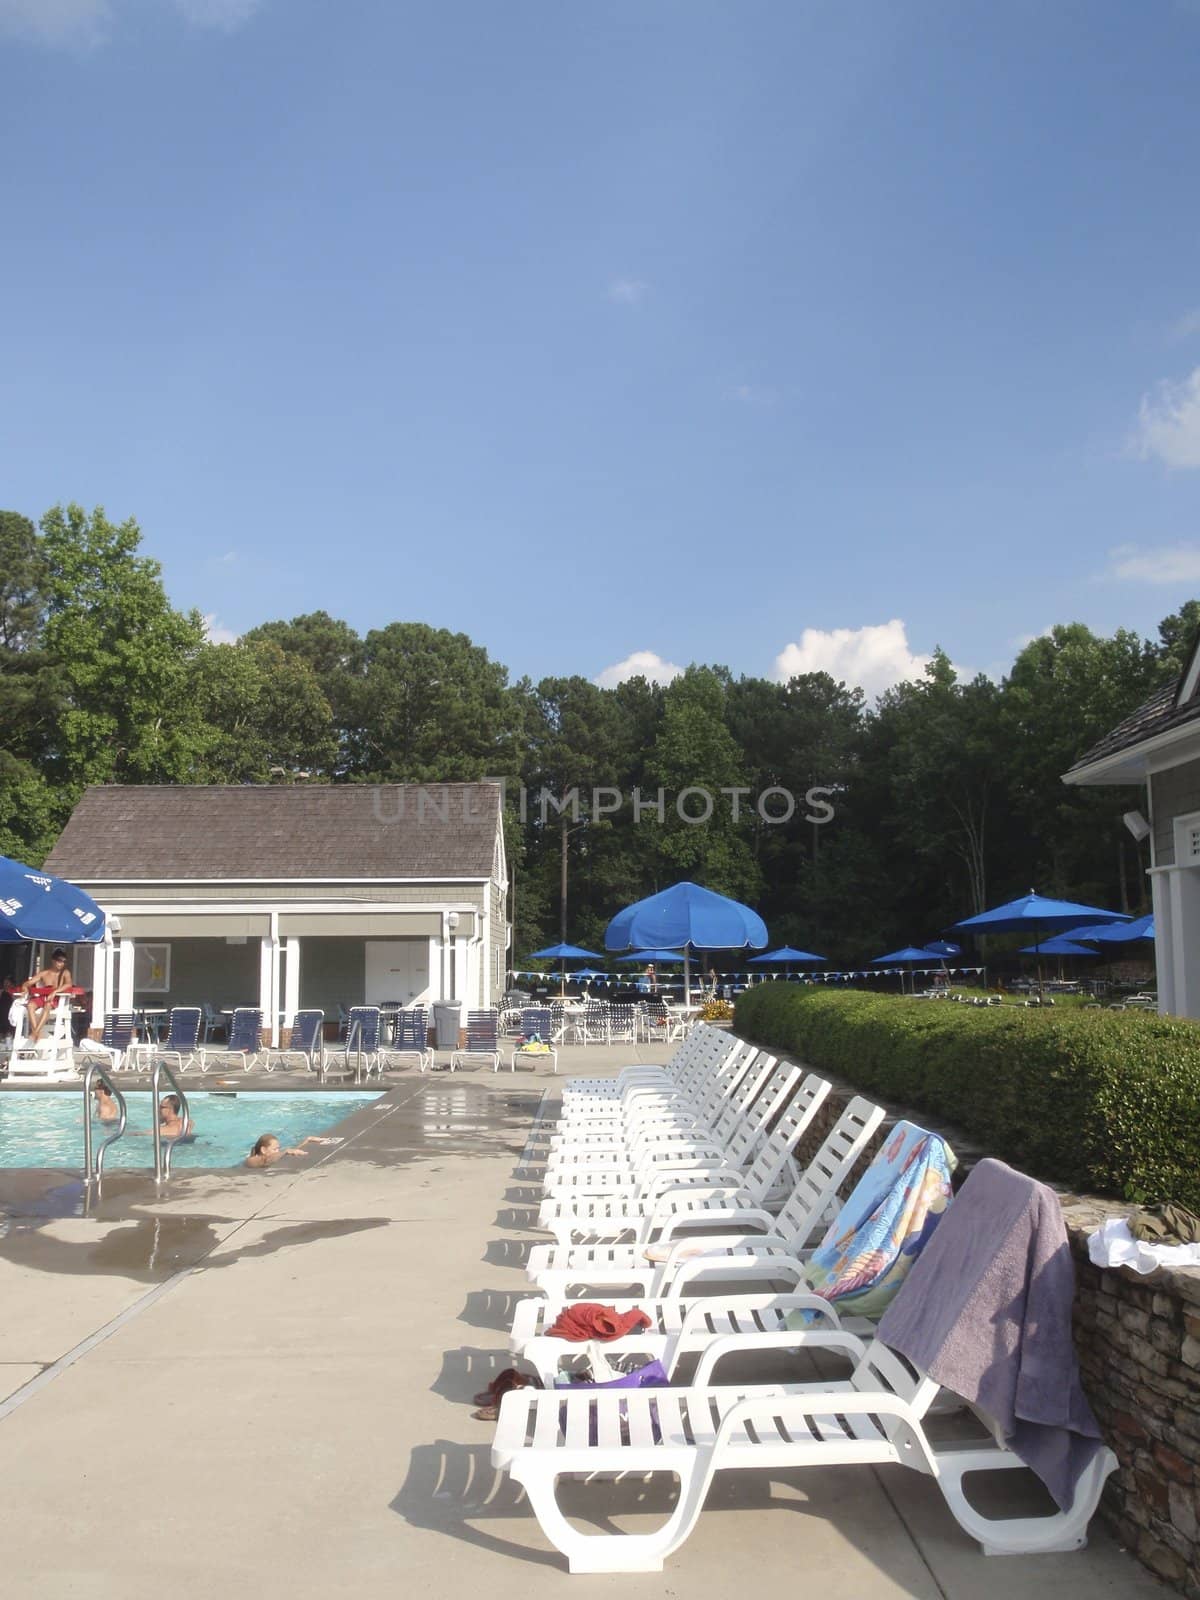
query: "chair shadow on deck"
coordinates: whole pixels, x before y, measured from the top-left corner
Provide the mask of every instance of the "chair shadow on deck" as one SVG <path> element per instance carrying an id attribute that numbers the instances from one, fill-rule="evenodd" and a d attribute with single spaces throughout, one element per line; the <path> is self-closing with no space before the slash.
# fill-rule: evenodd
<path id="1" fill-rule="evenodd" d="M 515 1206 L 505 1205 L 498 1210 L 494 1224 L 499 1229 L 526 1230 L 536 1227 L 539 1209 L 535 1206 Z"/>
<path id="2" fill-rule="evenodd" d="M 530 1252 L 537 1240 L 521 1240 L 506 1238 L 497 1238 L 489 1241 L 482 1259 L 489 1265 L 516 1268 L 524 1268 L 528 1264 Z"/>
<path id="3" fill-rule="evenodd" d="M 469 1446 L 443 1439 L 413 1448 L 407 1479 L 388 1506 L 413 1526 L 433 1530 L 496 1553 L 566 1571 L 566 1559 L 548 1545 L 521 1488 L 490 1464 L 490 1440 Z M 644 1516 L 655 1528 L 668 1518 L 677 1501 L 677 1482 L 666 1473 L 653 1476 L 559 1481 L 558 1500 L 563 1513 L 584 1530 L 600 1535 L 622 1532 L 616 1519 Z M 780 1472 L 776 1474 L 718 1473 L 709 1489 L 704 1515 L 772 1508 L 777 1518 L 786 1508 L 823 1521 L 840 1515 L 839 1501 L 857 1498 L 852 1478 L 820 1485 L 814 1474 Z M 785 1538 L 788 1528 L 781 1521 L 777 1535 Z M 507 1527 L 515 1537 L 503 1536 Z"/>
<path id="4" fill-rule="evenodd" d="M 464 1347 L 443 1352 L 443 1365 L 439 1376 L 431 1386 L 431 1391 L 453 1401 L 474 1404 L 473 1398 L 476 1393 L 485 1390 L 499 1373 L 513 1366 L 515 1358 L 503 1348 Z"/>
<path id="5" fill-rule="evenodd" d="M 473 1327 L 497 1331 L 507 1334 L 511 1329 L 518 1301 L 536 1294 L 531 1284 L 527 1289 L 513 1291 L 496 1289 L 485 1289 L 468 1292 L 464 1307 L 457 1320 Z"/>

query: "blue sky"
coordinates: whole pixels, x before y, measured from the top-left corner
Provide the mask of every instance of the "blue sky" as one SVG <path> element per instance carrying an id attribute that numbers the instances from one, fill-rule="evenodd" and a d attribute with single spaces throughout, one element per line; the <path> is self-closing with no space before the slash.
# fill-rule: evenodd
<path id="1" fill-rule="evenodd" d="M 175 601 L 211 616 L 216 636 L 323 606 L 362 630 L 401 618 L 464 630 L 517 673 L 602 675 L 642 655 L 657 672 L 697 659 L 765 675 L 822 667 L 878 690 L 940 644 L 965 668 L 1002 672 L 1023 640 L 1059 620 L 1144 630 L 1200 589 L 1200 274 L 1195 179 L 1200 151 L 1200 2 L 930 3 L 675 3 L 398 5 L 384 0 L 0 0 L 4 357 L 0 365 L 0 503 L 35 516 L 69 498 L 139 520 Z"/>

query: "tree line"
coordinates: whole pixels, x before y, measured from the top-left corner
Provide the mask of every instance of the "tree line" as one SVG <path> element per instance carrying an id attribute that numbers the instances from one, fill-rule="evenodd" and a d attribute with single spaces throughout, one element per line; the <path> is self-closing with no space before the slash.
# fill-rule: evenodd
<path id="1" fill-rule="evenodd" d="M 781 683 L 696 664 L 665 687 L 638 677 L 606 690 L 579 676 L 510 680 L 506 668 L 464 634 L 401 620 L 363 634 L 323 611 L 259 624 L 234 643 L 211 642 L 200 614 L 171 606 L 158 563 L 142 552 L 139 526 L 73 505 L 53 507 L 37 525 L 17 512 L 0 512 L 0 853 L 40 864 L 88 783 L 429 782 L 502 778 L 506 785 L 506 837 L 514 882 L 515 958 L 559 936 L 598 949 L 607 919 L 624 904 L 686 876 L 756 905 L 773 938 L 851 962 L 929 936 L 952 921 L 1030 888 L 1136 912 L 1147 907 L 1146 855 L 1120 824 L 1130 791 L 1066 788 L 1060 775 L 1098 738 L 1180 671 L 1200 619 L 1200 601 L 1163 620 L 1153 641 L 1125 628 L 1103 638 L 1077 622 L 1058 626 L 1023 647 L 1003 681 L 962 680 L 939 649 L 921 679 L 896 686 L 870 706 L 861 691 L 814 672 Z"/>

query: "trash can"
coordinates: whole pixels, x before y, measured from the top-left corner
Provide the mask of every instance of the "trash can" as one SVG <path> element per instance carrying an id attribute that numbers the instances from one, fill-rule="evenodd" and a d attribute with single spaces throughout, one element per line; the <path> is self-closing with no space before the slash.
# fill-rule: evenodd
<path id="1" fill-rule="evenodd" d="M 433 1008 L 436 1048 L 453 1050 L 458 1048 L 462 1004 L 457 1001 L 441 1001 L 434 1003 Z"/>

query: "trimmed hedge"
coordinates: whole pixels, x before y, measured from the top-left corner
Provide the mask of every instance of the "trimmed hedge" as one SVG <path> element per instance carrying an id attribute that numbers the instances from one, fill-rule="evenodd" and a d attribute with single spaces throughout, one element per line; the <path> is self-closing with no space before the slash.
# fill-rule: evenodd
<path id="1" fill-rule="evenodd" d="M 1032 1173 L 1085 1193 L 1106 1194 L 1141 1203 L 1174 1200 L 1200 1212 L 1200 1027 L 1191 1022 L 1132 1012 L 1038 1010 L 1012 1007 L 982 1009 L 848 991 L 826 991 L 767 983 L 744 993 L 737 1001 L 734 1027 L 743 1037 L 787 1053 L 818 1070 L 827 1070 L 892 1104 L 922 1110 L 959 1127 L 988 1151 Z"/>

